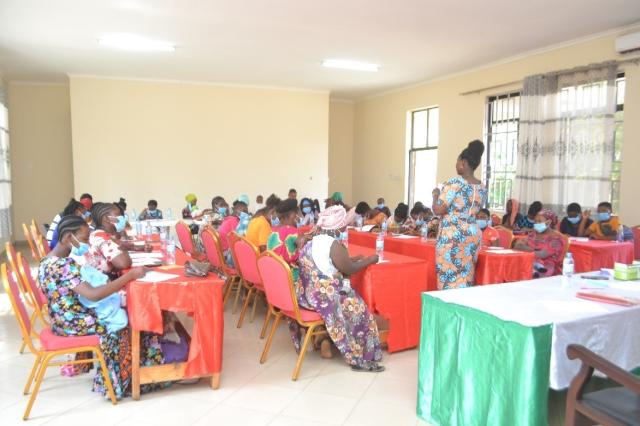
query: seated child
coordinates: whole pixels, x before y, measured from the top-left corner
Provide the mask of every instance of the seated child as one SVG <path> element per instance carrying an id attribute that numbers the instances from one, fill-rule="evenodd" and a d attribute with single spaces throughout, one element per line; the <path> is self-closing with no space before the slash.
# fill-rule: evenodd
<path id="1" fill-rule="evenodd" d="M 118 331 L 124 328 L 128 325 L 128 318 L 126 310 L 121 307 L 121 296 L 118 291 L 105 298 L 98 301 L 92 301 L 80 295 L 78 297 L 81 304 L 86 307 L 94 309 L 99 320 L 107 327 L 107 332 L 112 333 Z M 108 276 L 92 266 L 88 264 L 84 264 L 80 269 L 82 279 L 93 287 L 99 287 L 105 285 L 108 281 Z"/>
<path id="2" fill-rule="evenodd" d="M 590 227 L 593 222 L 589 217 L 591 212 L 589 211 L 582 212 L 580 204 L 576 203 L 572 203 L 567 206 L 567 216 L 561 221 L 559 231 L 564 234 L 575 237 L 582 237 L 585 235 L 585 231 Z"/>
<path id="3" fill-rule="evenodd" d="M 602 202 L 598 204 L 597 211 L 597 221 L 591 224 L 585 231 L 585 236 L 593 239 L 602 240 L 616 240 L 619 228 L 621 224 L 617 216 L 612 216 L 612 205 L 608 202 Z"/>
<path id="4" fill-rule="evenodd" d="M 500 235 L 497 230 L 490 226 L 490 219 L 491 215 L 488 209 L 482 208 L 476 216 L 478 226 L 482 232 L 482 246 L 500 246 Z"/>
<path id="5" fill-rule="evenodd" d="M 138 218 L 140 220 L 148 220 L 161 219 L 163 218 L 162 211 L 157 208 L 158 204 L 157 201 L 152 199 L 148 201 L 147 207 L 141 213 Z"/>

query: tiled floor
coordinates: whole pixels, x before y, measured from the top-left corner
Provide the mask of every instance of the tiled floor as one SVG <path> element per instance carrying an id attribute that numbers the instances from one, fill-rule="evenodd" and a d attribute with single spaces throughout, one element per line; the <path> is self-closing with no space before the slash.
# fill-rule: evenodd
<path id="1" fill-rule="evenodd" d="M 321 359 L 318 352 L 308 352 L 298 381 L 292 382 L 290 377 L 295 361 L 295 355 L 286 326 L 282 325 L 274 340 L 269 358 L 263 366 L 258 361 L 264 342 L 258 336 L 263 316 L 261 311 L 252 324 L 247 321 L 241 330 L 235 327 L 237 317 L 227 309 L 225 320 L 224 360 L 220 390 L 211 390 L 204 381 L 195 385 L 175 385 L 169 389 L 142 396 L 141 401 L 123 400 L 115 406 L 89 391 L 92 373 L 73 378 L 61 377 L 57 368 L 50 368 L 27 424 L 66 425 L 181 425 L 329 425 L 411 425 L 424 424 L 416 417 L 417 351 L 413 350 L 389 355 L 385 353 L 384 364 L 388 370 L 378 374 L 351 372 L 338 355 L 331 360 Z M 33 360 L 32 354 L 18 354 L 20 337 L 5 294 L 0 292 L 0 422 L 3 426 L 23 424 L 21 418 L 28 399 L 21 392 Z"/>

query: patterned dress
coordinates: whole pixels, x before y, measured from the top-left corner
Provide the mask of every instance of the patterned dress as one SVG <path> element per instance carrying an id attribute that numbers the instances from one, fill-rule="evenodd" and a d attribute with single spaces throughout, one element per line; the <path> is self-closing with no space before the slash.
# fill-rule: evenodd
<path id="1" fill-rule="evenodd" d="M 106 326 L 99 321 L 95 311 L 82 305 L 78 299 L 78 295 L 73 289 L 82 282 L 80 272 L 80 267 L 73 259 L 49 256 L 42 259 L 39 266 L 38 282 L 48 301 L 50 322 L 53 333 L 60 336 L 74 336 L 99 335 L 100 345 L 117 399 L 128 396 L 131 392 L 131 365 L 132 359 L 130 343 L 131 339 L 128 327 L 113 333 L 108 332 Z M 163 360 L 162 352 L 156 335 L 141 332 L 141 365 L 153 365 L 162 364 Z M 93 390 L 106 396 L 107 392 L 99 365 L 93 383 Z M 158 387 L 158 385 L 145 385 L 141 387 L 141 392 L 147 392 Z"/>
<path id="2" fill-rule="evenodd" d="M 318 312 L 325 322 L 328 334 L 348 364 L 363 367 L 368 367 L 382 359 L 378 330 L 375 320 L 361 297 L 352 289 L 345 289 L 342 284 L 342 278 L 340 273 L 330 276 L 324 274 L 314 260 L 313 244 L 319 244 L 318 238 L 327 236 L 319 235 L 307 243 L 302 250 L 298 261 L 300 270 L 300 283 L 298 295 L 298 302 L 301 307 Z M 330 262 L 329 250 L 323 250 L 326 262 Z"/>
<path id="3" fill-rule="evenodd" d="M 270 250 L 282 257 L 284 261 L 288 263 L 292 270 L 294 283 L 297 283 L 299 279 L 299 272 L 297 262 L 299 256 L 299 252 L 296 245 L 296 241 L 299 234 L 297 228 L 290 226 L 279 226 L 274 228 L 267 241 L 267 250 Z"/>
<path id="4" fill-rule="evenodd" d="M 475 216 L 486 200 L 487 191 L 482 184 L 472 185 L 460 177 L 455 177 L 445 183 L 438 201 L 439 205 L 446 204 L 448 208 L 447 212 L 442 216 L 436 246 L 436 269 L 438 290 L 468 287 L 474 284 L 475 265 L 478 251 L 480 247 L 482 234 L 475 222 Z"/>
<path id="5" fill-rule="evenodd" d="M 535 262 L 541 264 L 547 271 L 543 273 L 534 269 L 534 277 L 545 277 L 562 274 L 562 267 L 565 241 L 563 236 L 559 232 L 551 231 L 541 235 L 533 231 L 528 234 L 526 242 L 529 247 L 534 250 L 545 250 L 550 255 L 544 259 L 536 258 Z"/>

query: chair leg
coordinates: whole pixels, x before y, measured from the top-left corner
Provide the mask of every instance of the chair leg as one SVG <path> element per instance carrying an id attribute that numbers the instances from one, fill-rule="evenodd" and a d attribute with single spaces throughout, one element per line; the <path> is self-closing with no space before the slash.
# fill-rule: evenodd
<path id="1" fill-rule="evenodd" d="M 99 363 L 108 395 L 111 400 L 113 405 L 117 405 L 117 399 L 114 391 L 112 382 L 110 378 L 108 369 L 102 353 L 100 349 L 96 348 L 94 351 Z"/>
<path id="2" fill-rule="evenodd" d="M 237 287 L 235 299 L 234 298 L 234 303 L 232 309 L 232 314 L 235 314 L 237 310 L 237 306 L 239 299 L 241 293 L 243 288 L 242 282 L 243 281 L 239 280 Z"/>
<path id="3" fill-rule="evenodd" d="M 227 301 L 230 295 L 235 283 L 235 277 L 229 277 L 226 289 L 225 290 L 223 298 L 223 307 L 226 306 Z"/>
<path id="4" fill-rule="evenodd" d="M 243 323 L 244 318 L 250 302 L 251 296 L 254 294 L 255 290 L 254 288 L 250 288 L 247 295 L 243 305 L 237 325 L 237 328 L 241 328 Z"/>
<path id="5" fill-rule="evenodd" d="M 269 350 L 274 336 L 279 324 L 282 317 L 282 314 L 279 312 L 275 314 L 275 318 L 270 332 L 265 344 L 262 355 L 261 354 L 260 363 L 262 364 L 266 361 Z"/>
<path id="6" fill-rule="evenodd" d="M 250 323 L 253 323 L 255 316 L 256 307 L 260 294 L 258 291 L 256 291 L 254 296 L 252 312 L 250 318 Z"/>
<path id="7" fill-rule="evenodd" d="M 300 370 L 306 353 L 307 347 L 311 339 L 315 325 L 311 325 L 307 330 L 305 336 L 304 341 L 302 346 L 293 372 L 292 379 L 294 381 L 296 381 L 299 375 Z"/>
<path id="8" fill-rule="evenodd" d="M 38 354 L 35 357 L 34 363 L 30 373 L 28 377 L 27 381 L 23 390 L 23 394 L 26 395 L 29 393 L 33 379 L 36 374 L 41 366 L 42 362 L 42 356 Z"/>
<path id="9" fill-rule="evenodd" d="M 53 354 L 46 354 L 42 362 L 36 378 L 35 386 L 29 400 L 23 416 L 23 420 L 27 420 L 29 416 L 31 410 L 36 398 L 45 373 L 48 367 L 50 359 L 52 358 Z"/>
<path id="10" fill-rule="evenodd" d="M 19 351 L 20 354 L 24 354 L 24 350 L 26 347 L 26 343 L 23 337 L 22 341 Z"/>
<path id="11" fill-rule="evenodd" d="M 268 327 L 270 319 L 272 314 L 272 310 L 271 305 L 267 305 L 267 310 L 261 331 L 260 335 L 260 339 L 262 339 L 265 337 L 266 331 Z"/>

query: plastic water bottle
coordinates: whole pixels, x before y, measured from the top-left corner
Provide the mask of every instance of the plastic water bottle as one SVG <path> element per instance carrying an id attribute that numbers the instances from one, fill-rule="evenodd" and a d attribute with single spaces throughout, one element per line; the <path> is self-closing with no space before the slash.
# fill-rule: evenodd
<path id="1" fill-rule="evenodd" d="M 377 234 L 375 249 L 376 247 L 376 254 L 377 256 L 378 254 L 379 260 L 383 260 L 384 254 L 384 234 L 385 233 L 381 232 Z"/>
<path id="2" fill-rule="evenodd" d="M 571 283 L 571 280 L 574 273 L 574 261 L 571 253 L 568 251 L 563 261 L 562 274 L 563 272 L 563 284 L 568 287 Z"/>
<path id="3" fill-rule="evenodd" d="M 143 225 L 141 221 L 136 221 L 135 223 L 136 235 L 138 236 L 142 236 L 143 232 Z"/>
<path id="4" fill-rule="evenodd" d="M 150 241 L 152 232 L 152 227 L 150 221 L 148 221 L 146 222 L 145 231 L 145 238 Z"/>
<path id="5" fill-rule="evenodd" d="M 173 209 L 169 208 L 167 210 L 167 218 L 168 220 L 172 220 L 173 219 L 173 215 L 172 210 Z"/>
<path id="6" fill-rule="evenodd" d="M 423 224 L 420 229 L 421 240 L 423 243 L 428 241 L 428 228 L 426 224 Z"/>
<path id="7" fill-rule="evenodd" d="M 341 233 L 340 237 L 342 244 L 346 247 L 348 247 L 348 231 L 346 230 Z"/>
<path id="8" fill-rule="evenodd" d="M 176 248 L 175 243 L 172 238 L 167 239 L 166 252 L 166 264 L 169 265 L 174 265 L 176 261 Z"/>
<path id="9" fill-rule="evenodd" d="M 129 215 L 129 222 L 134 222 L 138 220 L 138 217 L 135 209 L 132 209 Z"/>
<path id="10" fill-rule="evenodd" d="M 356 220 L 356 227 L 358 231 L 362 231 L 363 222 L 363 218 L 360 216 L 358 216 Z"/>
<path id="11" fill-rule="evenodd" d="M 167 231 L 167 227 L 163 226 L 161 226 L 160 229 L 160 240 L 163 242 L 165 242 L 167 238 L 168 234 Z"/>
<path id="12" fill-rule="evenodd" d="M 624 242 L 624 229 L 622 225 L 619 225 L 617 232 L 617 242 L 621 243 Z"/>
<path id="13" fill-rule="evenodd" d="M 382 223 L 381 227 L 382 231 L 382 233 L 386 235 L 388 227 L 387 221 L 386 220 Z"/>

